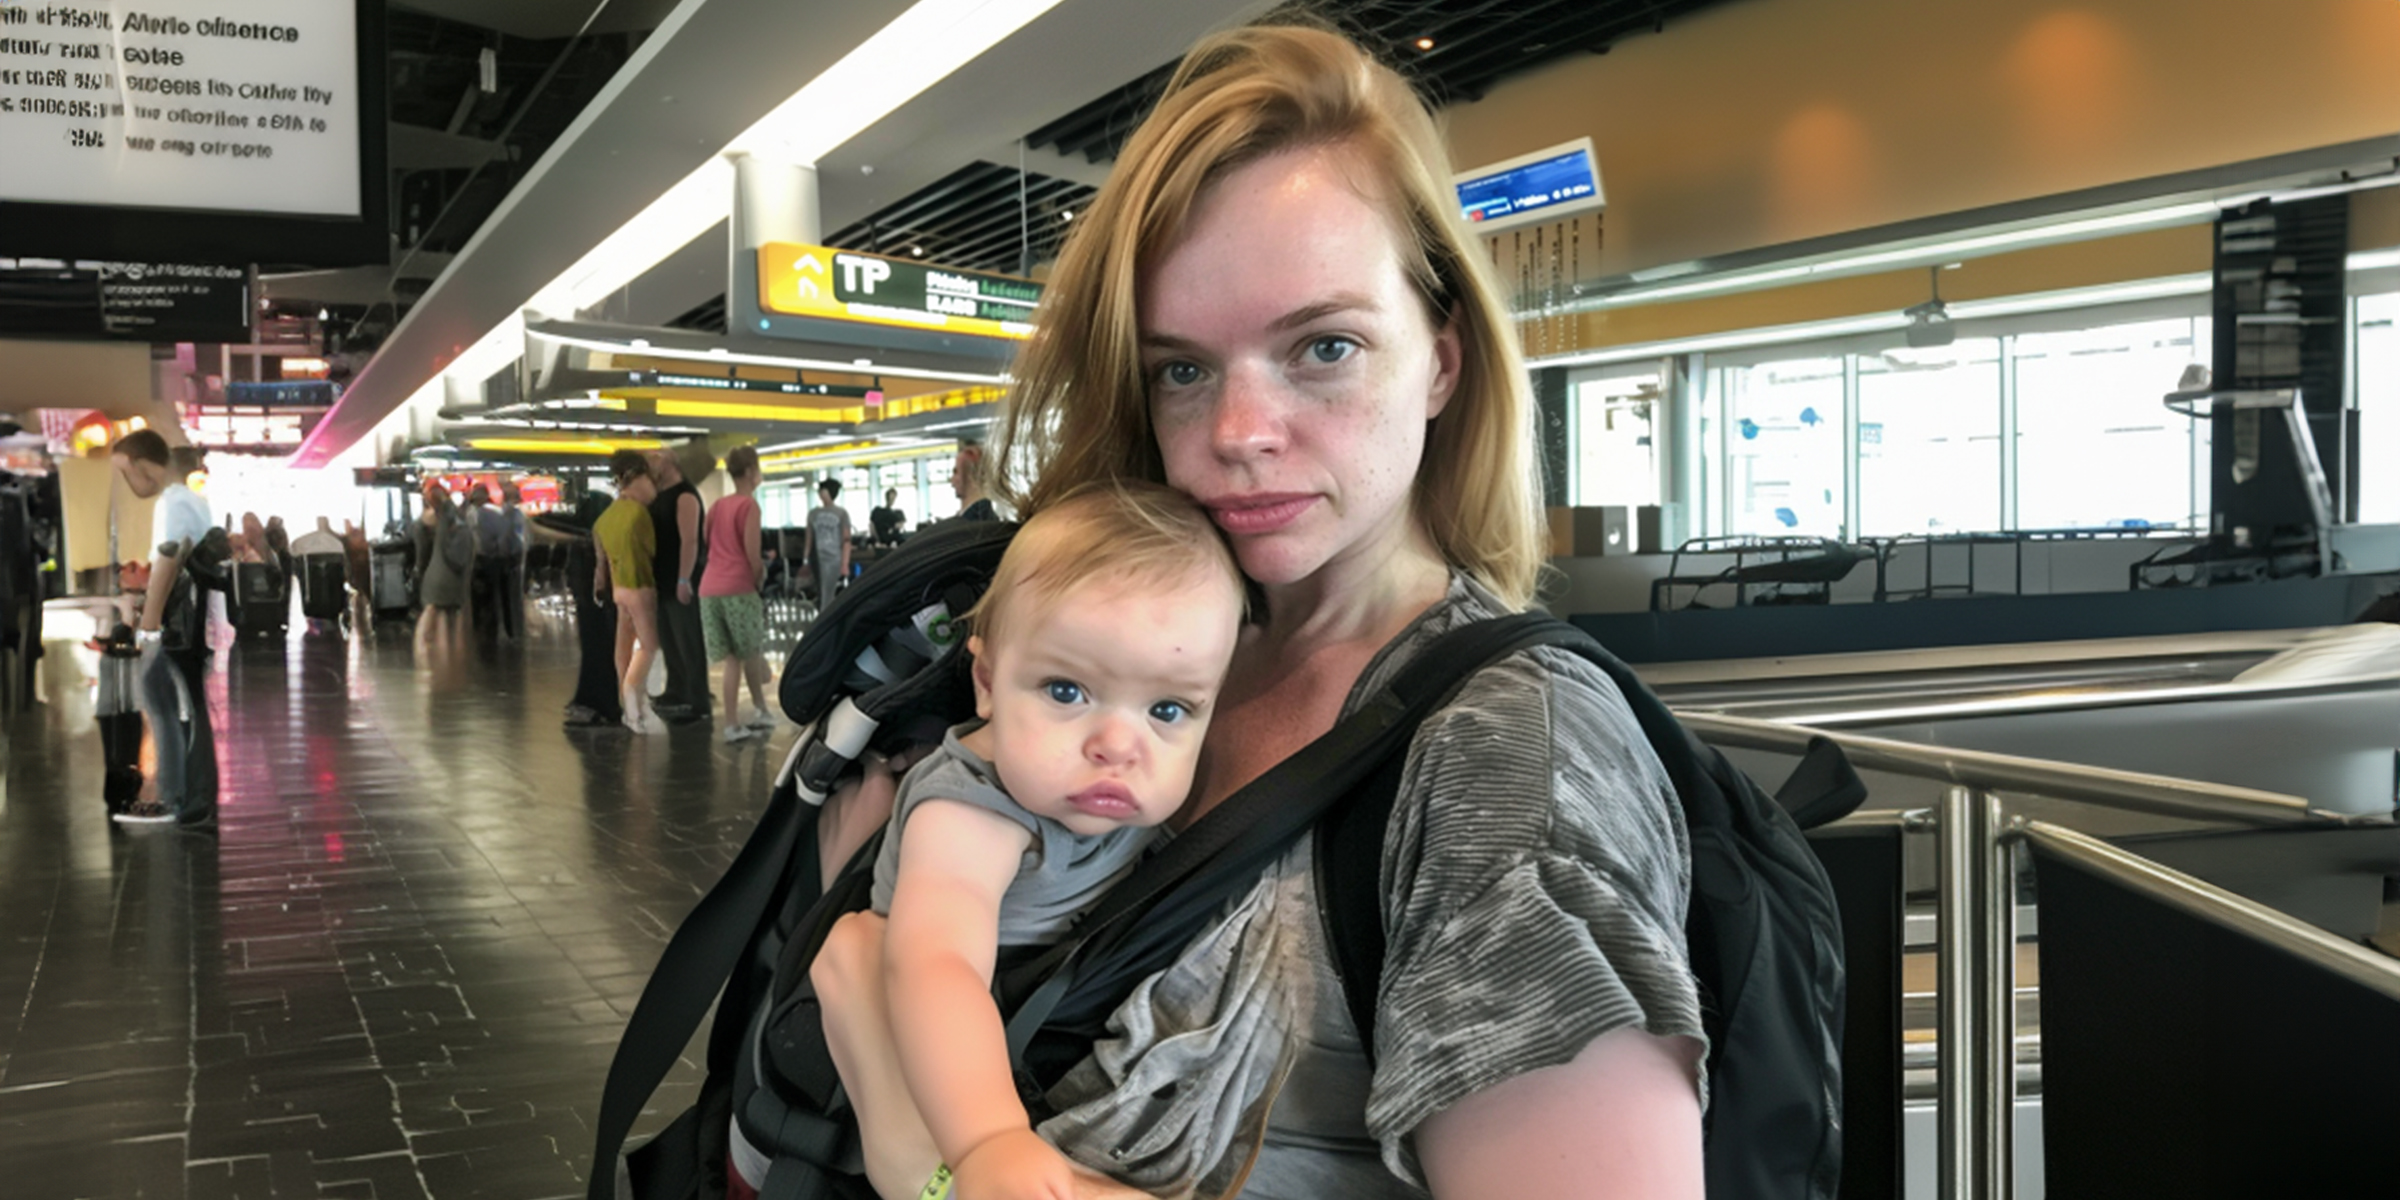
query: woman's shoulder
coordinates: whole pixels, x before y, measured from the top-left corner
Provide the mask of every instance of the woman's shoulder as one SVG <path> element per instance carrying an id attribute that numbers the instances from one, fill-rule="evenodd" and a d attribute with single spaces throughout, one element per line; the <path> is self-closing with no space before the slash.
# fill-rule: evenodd
<path id="1" fill-rule="evenodd" d="M 1531 715 L 1529 709 L 1561 704 L 1600 715 L 1620 714 L 1638 738 L 1639 730 L 1619 689 L 1604 671 L 1583 656 L 1557 647 L 1542 646 L 1515 652 L 1476 669 L 1450 701 L 1428 719 L 1427 724 L 1460 719 L 1504 720 Z M 1517 613 L 1467 574 L 1454 571 L 1446 595 L 1382 649 L 1363 672 L 1344 711 L 1353 710 L 1395 678 L 1406 665 L 1435 644 L 1443 636 L 1473 623 Z"/>
<path id="2" fill-rule="evenodd" d="M 1519 854 L 1562 851 L 1614 860 L 1643 874 L 1661 870 L 1674 880 L 1686 837 L 1671 782 L 1620 689 L 1596 664 L 1571 651 L 1545 646 L 1514 652 L 1474 672 L 1447 703 L 1422 722 L 1410 747 L 1395 828 L 1438 843 L 1461 842 L 1496 870 Z M 1447 628 L 1508 611 L 1463 577 L 1443 605 L 1452 610 L 1416 649 Z"/>

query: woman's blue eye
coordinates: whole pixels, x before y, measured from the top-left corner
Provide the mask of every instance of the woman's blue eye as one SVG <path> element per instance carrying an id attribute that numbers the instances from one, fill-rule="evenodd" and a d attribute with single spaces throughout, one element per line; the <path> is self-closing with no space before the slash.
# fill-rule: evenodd
<path id="1" fill-rule="evenodd" d="M 1339 362 L 1346 358 L 1357 348 L 1357 344 L 1347 337 L 1325 336 L 1313 340 L 1309 345 L 1308 354 L 1316 362 L 1328 364 Z"/>
<path id="2" fill-rule="evenodd" d="M 1184 387 L 1197 383 L 1201 376 L 1201 370 L 1196 364 L 1186 361 L 1174 361 L 1163 365 L 1159 371 L 1159 378 L 1169 386 Z"/>
<path id="3" fill-rule="evenodd" d="M 1061 680 L 1053 680 L 1044 685 L 1049 698 L 1060 704 L 1079 704 L 1084 698 L 1084 692 L 1080 685 L 1071 681 Z"/>
<path id="4" fill-rule="evenodd" d="M 1166 724 L 1176 723 L 1190 714 L 1188 708 L 1179 701 L 1161 701 L 1150 707 L 1149 714 L 1153 719 Z"/>

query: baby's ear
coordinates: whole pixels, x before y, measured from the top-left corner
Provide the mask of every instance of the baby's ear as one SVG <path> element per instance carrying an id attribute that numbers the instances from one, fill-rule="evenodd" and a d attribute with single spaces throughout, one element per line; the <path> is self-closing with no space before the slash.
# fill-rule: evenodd
<path id="1" fill-rule="evenodd" d="M 979 718 L 989 720 L 992 714 L 991 698 L 993 689 L 992 677 L 988 661 L 984 653 L 984 642 L 980 635 L 970 635 L 967 642 L 967 648 L 971 661 L 971 675 L 975 694 L 976 710 Z"/>

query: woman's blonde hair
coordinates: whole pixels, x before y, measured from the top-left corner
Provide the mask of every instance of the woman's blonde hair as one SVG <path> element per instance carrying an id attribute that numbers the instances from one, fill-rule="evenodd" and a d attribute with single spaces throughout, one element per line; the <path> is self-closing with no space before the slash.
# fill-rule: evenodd
<path id="1" fill-rule="evenodd" d="M 1431 422 L 1413 493 L 1414 515 L 1445 559 L 1517 606 L 1531 600 L 1545 550 L 1529 387 L 1512 318 L 1460 215 L 1445 150 L 1428 110 L 1404 80 L 1339 33 L 1279 24 L 1244 28 L 1209 37 L 1185 57 L 1150 116 L 1129 140 L 1109 180 L 1079 219 L 1051 277 L 995 432 L 998 493 L 1027 514 L 1097 479 L 1166 477 L 1149 416 L 1140 351 L 1137 299 L 1141 270 L 1171 249 L 1208 186 L 1235 169 L 1286 150 L 1337 147 L 1356 167 L 1361 194 L 1385 212 L 1405 271 L 1436 325 L 1454 322 L 1463 349 L 1460 376 L 1446 408 Z"/>

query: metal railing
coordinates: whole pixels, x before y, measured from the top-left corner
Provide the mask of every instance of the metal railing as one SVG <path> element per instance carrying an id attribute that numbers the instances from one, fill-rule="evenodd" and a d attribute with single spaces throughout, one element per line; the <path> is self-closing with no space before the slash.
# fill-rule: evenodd
<path id="1" fill-rule="evenodd" d="M 1912 825 L 1932 830 L 1936 845 L 1938 980 L 1936 1063 L 1939 1087 L 1937 1193 L 1944 1200 L 2014 1200 L 2015 853 L 2022 842 L 2060 854 L 2139 891 L 2400 999 L 2400 964 L 2272 909 L 2086 835 L 2053 824 L 2005 816 L 2001 792 L 2076 801 L 2122 811 L 2268 827 L 2388 824 L 2390 820 L 2324 812 L 2299 797 L 2170 777 L 1910 743 L 1707 713 L 1678 713 L 1685 726 L 1717 746 L 1800 755 L 1817 736 L 1837 743 L 1859 769 L 1951 784 L 1936 808 L 1913 816 Z"/>

